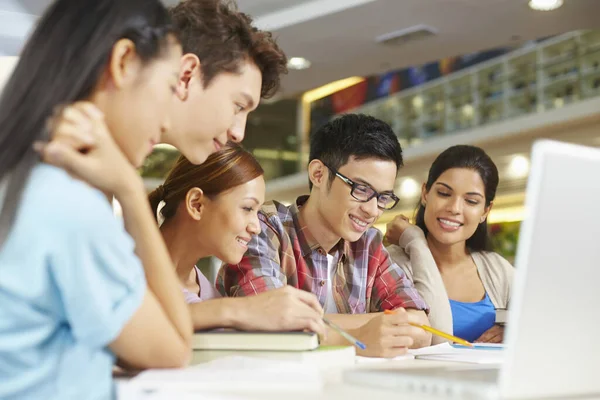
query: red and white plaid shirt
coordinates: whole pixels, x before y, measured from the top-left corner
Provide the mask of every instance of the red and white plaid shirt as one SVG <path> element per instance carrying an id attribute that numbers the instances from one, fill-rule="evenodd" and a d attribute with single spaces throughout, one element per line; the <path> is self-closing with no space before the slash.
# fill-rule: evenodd
<path id="1" fill-rule="evenodd" d="M 311 235 L 298 210 L 309 196 L 302 196 L 290 207 L 277 202 L 270 202 L 264 205 L 259 214 L 261 233 L 253 237 L 248 245 L 248 250 L 239 264 L 235 265 L 224 264 L 218 274 L 216 285 L 221 294 L 234 297 L 252 295 L 289 285 L 314 293 L 323 307 L 327 299 L 328 266 L 327 253 Z M 400 307 L 427 311 L 427 305 L 401 268 L 393 262 L 383 244 L 381 231 L 371 227 L 358 241 L 351 243 L 341 240 L 337 245 L 337 266 L 332 281 L 332 294 L 339 313 L 356 314 L 392 310 Z"/>

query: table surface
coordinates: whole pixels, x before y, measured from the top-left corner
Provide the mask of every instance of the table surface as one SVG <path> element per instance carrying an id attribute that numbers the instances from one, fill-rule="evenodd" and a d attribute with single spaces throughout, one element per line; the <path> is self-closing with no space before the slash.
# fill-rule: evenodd
<path id="1" fill-rule="evenodd" d="M 448 367 L 457 365 L 457 363 L 409 359 L 401 360 L 380 360 L 341 367 L 330 367 L 322 371 L 325 383 L 324 388 L 318 392 L 312 391 L 308 392 L 302 391 L 247 391 L 243 392 L 225 389 L 217 391 L 203 392 L 203 396 L 198 397 L 199 393 L 168 394 L 164 399 L 175 399 L 179 398 L 187 400 L 189 398 L 212 400 L 272 400 L 279 399 L 294 400 L 304 400 L 308 398 L 312 400 L 377 400 L 392 396 L 399 396 L 403 399 L 420 400 L 427 400 L 440 399 L 440 397 L 410 393 L 403 394 L 397 391 L 372 387 L 351 384 L 342 380 L 343 371 L 350 369 L 388 369 L 392 368 L 400 370 L 404 369 Z M 124 390 L 119 390 L 119 400 L 143 400 L 146 398 L 130 395 Z M 129 378 L 117 378 L 117 387 L 127 384 Z M 588 400 L 600 400 L 600 396 L 584 398 Z M 491 365 L 481 365 L 482 368 L 489 368 Z M 150 395 L 148 399 L 155 400 Z M 157 397 L 157 399 L 163 400 L 163 397 Z"/>

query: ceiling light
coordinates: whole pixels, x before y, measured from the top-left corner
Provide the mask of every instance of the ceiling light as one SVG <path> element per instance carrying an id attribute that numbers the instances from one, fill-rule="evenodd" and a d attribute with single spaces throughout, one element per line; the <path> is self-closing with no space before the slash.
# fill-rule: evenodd
<path id="1" fill-rule="evenodd" d="M 565 103 L 563 98 L 555 98 L 553 102 L 555 108 L 560 108 L 564 106 L 564 102 Z"/>
<path id="2" fill-rule="evenodd" d="M 408 177 L 403 179 L 399 189 L 399 194 L 401 198 L 412 198 L 416 196 L 419 192 L 419 186 L 416 180 L 412 178 Z"/>
<path id="3" fill-rule="evenodd" d="M 304 93 L 302 97 L 303 102 L 308 103 L 318 100 L 322 98 L 330 95 L 336 92 L 357 84 L 365 80 L 363 77 L 351 77 L 332 82 Z"/>
<path id="4" fill-rule="evenodd" d="M 422 97 L 417 95 L 412 99 L 412 103 L 413 107 L 417 109 L 421 109 L 423 106 L 423 99 Z"/>
<path id="5" fill-rule="evenodd" d="M 474 110 L 475 112 L 473 105 L 469 104 L 467 104 L 462 107 L 462 112 L 464 116 L 469 118 L 474 116 Z"/>
<path id="6" fill-rule="evenodd" d="M 308 68 L 311 66 L 311 62 L 305 58 L 301 57 L 291 57 L 288 61 L 287 66 L 289 69 L 298 70 L 303 70 Z"/>
<path id="7" fill-rule="evenodd" d="M 563 5 L 563 0 L 530 0 L 529 3 L 529 7 L 533 9 L 534 10 L 545 11 L 549 11 L 554 10 L 558 8 Z"/>
<path id="8" fill-rule="evenodd" d="M 508 172 L 511 178 L 523 178 L 527 176 L 529 171 L 530 164 L 528 158 L 522 155 L 517 155 L 512 158 L 508 167 Z"/>

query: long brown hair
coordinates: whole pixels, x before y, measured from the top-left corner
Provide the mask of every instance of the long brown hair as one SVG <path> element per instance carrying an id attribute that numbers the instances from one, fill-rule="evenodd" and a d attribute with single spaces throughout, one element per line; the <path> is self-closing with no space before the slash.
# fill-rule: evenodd
<path id="1" fill-rule="evenodd" d="M 165 182 L 149 194 L 149 200 L 155 216 L 157 215 L 157 209 L 160 202 L 164 201 L 165 205 L 161 210 L 161 214 L 166 220 L 174 216 L 179 205 L 185 198 L 189 190 L 196 187 L 201 189 L 206 196 L 213 197 L 225 191 L 248 182 L 264 174 L 263 169 L 253 155 L 235 143 L 229 143 L 224 148 L 210 155 L 202 165 L 195 165 L 181 155 L 167 176 Z"/>

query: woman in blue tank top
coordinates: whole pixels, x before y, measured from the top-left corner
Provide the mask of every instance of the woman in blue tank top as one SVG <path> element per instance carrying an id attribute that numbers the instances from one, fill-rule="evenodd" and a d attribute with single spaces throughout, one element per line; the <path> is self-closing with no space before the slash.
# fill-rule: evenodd
<path id="1" fill-rule="evenodd" d="M 432 326 L 470 341 L 501 342 L 503 338 L 503 327 L 495 325 L 496 309 L 508 307 L 513 268 L 505 259 L 491 250 L 488 238 L 487 217 L 492 208 L 499 180 L 497 168 L 488 155 L 479 147 L 460 145 L 451 147 L 439 155 L 430 168 L 427 182 L 423 185 L 421 199 L 416 216 L 416 226 L 411 225 L 406 217 L 399 216 L 387 226 L 386 238 L 391 243 L 397 243 L 388 248 L 393 260 L 402 267 L 430 306 L 429 318 Z"/>

